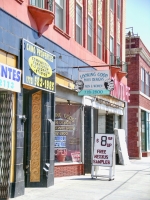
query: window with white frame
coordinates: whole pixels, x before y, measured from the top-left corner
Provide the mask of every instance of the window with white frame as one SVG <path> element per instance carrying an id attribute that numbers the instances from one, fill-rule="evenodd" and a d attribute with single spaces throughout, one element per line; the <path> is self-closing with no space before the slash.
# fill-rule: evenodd
<path id="1" fill-rule="evenodd" d="M 141 90 L 144 94 L 144 90 L 145 80 L 145 71 L 142 67 L 141 70 Z"/>
<path id="2" fill-rule="evenodd" d="M 98 27 L 98 33 L 97 37 L 98 35 L 97 42 L 98 42 L 97 47 L 97 55 L 101 60 L 102 58 L 102 29 L 99 25 Z"/>
<path id="3" fill-rule="evenodd" d="M 110 0 L 110 8 L 113 12 L 114 10 L 114 0 Z"/>
<path id="4" fill-rule="evenodd" d="M 45 0 L 30 0 L 30 4 L 34 6 L 40 7 L 41 8 L 45 8 L 45 4 L 44 6 L 45 2 Z"/>
<path id="5" fill-rule="evenodd" d="M 65 14 L 65 8 L 64 10 L 65 6 L 64 8 L 65 0 L 55 0 L 55 25 L 59 28 L 65 31 L 64 29 L 65 21 L 64 12 Z"/>
<path id="6" fill-rule="evenodd" d="M 121 19 L 121 0 L 117 0 L 117 17 L 120 21 Z"/>
<path id="7" fill-rule="evenodd" d="M 111 65 L 114 64 L 114 41 L 113 37 L 110 36 L 110 63 Z"/>
<path id="8" fill-rule="evenodd" d="M 149 96 L 149 75 L 146 71 L 146 95 Z"/>
<path id="9" fill-rule="evenodd" d="M 76 40 L 78 43 L 82 45 L 82 9 L 77 3 L 76 5 Z"/>
<path id="10" fill-rule="evenodd" d="M 88 18 L 88 50 L 91 52 L 93 52 L 93 21 L 91 17 L 89 15 Z"/>

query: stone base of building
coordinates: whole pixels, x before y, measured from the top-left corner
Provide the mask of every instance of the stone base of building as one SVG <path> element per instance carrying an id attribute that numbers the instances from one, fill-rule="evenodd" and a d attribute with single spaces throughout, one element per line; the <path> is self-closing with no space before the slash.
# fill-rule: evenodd
<path id="1" fill-rule="evenodd" d="M 150 157 L 150 152 L 142 152 L 142 157 Z"/>
<path id="2" fill-rule="evenodd" d="M 82 164 L 70 164 L 72 165 L 68 164 L 70 165 L 65 164 L 67 165 L 58 165 L 54 167 L 54 177 L 58 177 L 69 176 L 80 175 L 84 175 L 84 165 Z"/>

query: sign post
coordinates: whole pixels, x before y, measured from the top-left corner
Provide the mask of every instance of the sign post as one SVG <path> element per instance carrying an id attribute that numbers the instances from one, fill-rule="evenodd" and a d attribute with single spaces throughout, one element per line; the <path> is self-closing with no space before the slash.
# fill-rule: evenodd
<path id="1" fill-rule="evenodd" d="M 107 178 L 110 180 L 114 180 L 115 172 L 115 138 L 114 134 L 95 134 L 95 139 L 94 148 L 92 164 L 91 175 L 92 178 L 96 177 L 102 177 Z M 98 174 L 98 166 L 107 167 L 109 167 L 109 173 L 108 175 Z"/>

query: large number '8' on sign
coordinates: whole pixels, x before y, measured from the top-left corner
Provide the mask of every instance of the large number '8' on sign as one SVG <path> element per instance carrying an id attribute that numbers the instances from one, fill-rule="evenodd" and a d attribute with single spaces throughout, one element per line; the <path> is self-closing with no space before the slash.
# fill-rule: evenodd
<path id="1" fill-rule="evenodd" d="M 106 146 L 107 144 L 107 136 L 102 136 L 101 139 L 101 146 Z"/>

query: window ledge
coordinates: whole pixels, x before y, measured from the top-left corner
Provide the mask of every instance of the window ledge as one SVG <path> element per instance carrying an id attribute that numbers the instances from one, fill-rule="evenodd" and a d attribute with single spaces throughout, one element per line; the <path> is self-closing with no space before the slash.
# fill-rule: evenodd
<path id="1" fill-rule="evenodd" d="M 28 5 L 28 9 L 33 18 L 36 23 L 39 34 L 39 36 L 41 36 L 43 32 L 44 27 L 48 25 L 52 24 L 54 17 L 55 16 L 54 13 L 48 10 L 39 8 L 39 7 L 34 6 L 30 5 Z"/>
<path id="2" fill-rule="evenodd" d="M 58 163 L 54 163 L 54 166 L 69 165 L 75 165 L 84 164 L 81 162 L 60 162 Z"/>
<path id="3" fill-rule="evenodd" d="M 22 4 L 24 1 L 25 0 L 15 0 L 19 3 Z"/>
<path id="4" fill-rule="evenodd" d="M 54 30 L 55 30 L 67 39 L 69 40 L 71 37 L 66 33 L 55 25 L 53 26 Z"/>

